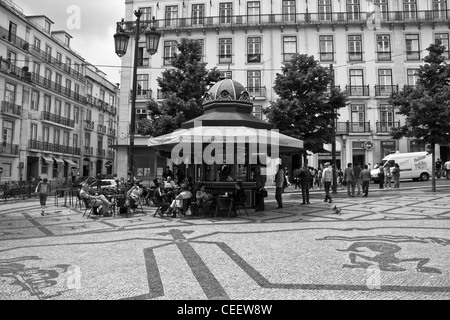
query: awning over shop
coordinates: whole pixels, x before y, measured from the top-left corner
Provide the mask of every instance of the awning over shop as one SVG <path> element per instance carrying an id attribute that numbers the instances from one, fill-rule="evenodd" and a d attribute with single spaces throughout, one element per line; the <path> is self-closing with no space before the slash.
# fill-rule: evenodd
<path id="1" fill-rule="evenodd" d="M 53 163 L 53 158 L 49 157 L 42 156 L 42 159 L 47 163 Z"/>
<path id="2" fill-rule="evenodd" d="M 78 164 L 73 161 L 70 159 L 63 159 L 64 161 L 73 167 L 78 167 Z"/>
<path id="3" fill-rule="evenodd" d="M 64 160 L 59 158 L 53 158 L 55 162 L 57 162 L 59 164 L 64 164 Z"/>

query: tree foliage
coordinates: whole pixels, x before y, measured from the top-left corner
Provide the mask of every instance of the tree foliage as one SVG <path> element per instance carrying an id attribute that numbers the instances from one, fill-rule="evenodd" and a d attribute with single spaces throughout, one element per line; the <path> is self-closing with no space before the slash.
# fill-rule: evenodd
<path id="1" fill-rule="evenodd" d="M 180 127 L 182 123 L 197 117 L 203 114 L 202 102 L 204 94 L 210 86 L 220 79 L 220 72 L 215 68 L 208 70 L 206 68 L 206 63 L 202 62 L 202 57 L 201 46 L 198 41 L 190 39 L 182 39 L 178 46 L 178 52 L 174 57 L 171 64 L 173 68 L 168 69 L 163 72 L 161 77 L 156 78 L 162 93 L 166 95 L 166 99 L 159 105 L 155 100 L 150 100 L 147 105 L 148 114 L 150 123 L 141 120 L 138 125 L 138 132 L 143 135 L 159 136 L 173 131 Z"/>
<path id="2" fill-rule="evenodd" d="M 434 150 L 436 144 L 446 145 L 450 143 L 450 66 L 445 61 L 443 54 L 445 48 L 439 40 L 436 44 L 431 44 L 426 50 L 430 52 L 424 59 L 425 64 L 419 68 L 417 73 L 418 79 L 415 87 L 410 87 L 406 86 L 397 94 L 393 94 L 389 101 L 396 109 L 398 114 L 405 116 L 406 124 L 393 130 L 392 137 L 398 139 L 405 137 L 411 137 L 418 142 L 428 144 L 433 154 L 432 186 L 433 192 L 435 188 L 434 168 L 435 160 Z"/>
<path id="3" fill-rule="evenodd" d="M 304 141 L 304 156 L 306 156 L 306 150 L 316 153 L 325 151 L 323 146 L 332 142 L 334 137 L 332 130 L 332 122 L 336 120 L 339 114 L 334 110 L 345 106 L 346 95 L 333 85 L 329 90 L 333 77 L 329 69 L 321 66 L 312 56 L 296 54 L 282 69 L 282 73 L 276 75 L 274 90 L 279 97 L 276 102 L 272 102 L 269 108 L 264 111 L 270 121 L 280 132 Z"/>

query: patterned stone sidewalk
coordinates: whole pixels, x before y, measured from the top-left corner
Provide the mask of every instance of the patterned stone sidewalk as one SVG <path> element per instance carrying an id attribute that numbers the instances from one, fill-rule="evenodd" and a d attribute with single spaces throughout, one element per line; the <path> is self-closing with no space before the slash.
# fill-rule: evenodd
<path id="1" fill-rule="evenodd" d="M 231 219 L 206 217 L 179 219 L 153 217 L 154 207 L 144 207 L 145 214 L 93 219 L 82 218 L 82 211 L 52 204 L 46 216 L 42 218 L 37 201 L 0 205 L 0 299 L 169 299 L 178 300 L 237 299 L 241 300 L 296 299 L 450 299 L 450 195 L 442 192 L 434 193 L 411 190 L 402 192 L 388 192 L 368 198 L 349 198 L 339 195 L 332 204 L 323 203 L 321 194 L 312 194 L 311 205 L 299 206 L 299 194 L 284 194 L 285 209 L 275 210 L 273 195 L 269 195 L 266 212 L 249 211 L 249 215 Z"/>

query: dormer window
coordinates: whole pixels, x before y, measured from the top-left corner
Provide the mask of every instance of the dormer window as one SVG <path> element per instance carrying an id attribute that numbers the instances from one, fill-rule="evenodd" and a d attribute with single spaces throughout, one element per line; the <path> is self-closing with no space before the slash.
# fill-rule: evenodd
<path id="1" fill-rule="evenodd" d="M 45 20 L 45 31 L 48 33 L 50 33 L 51 23 L 47 20 Z"/>
<path id="2" fill-rule="evenodd" d="M 68 47 L 70 47 L 70 38 L 67 34 L 65 37 L 65 45 Z"/>

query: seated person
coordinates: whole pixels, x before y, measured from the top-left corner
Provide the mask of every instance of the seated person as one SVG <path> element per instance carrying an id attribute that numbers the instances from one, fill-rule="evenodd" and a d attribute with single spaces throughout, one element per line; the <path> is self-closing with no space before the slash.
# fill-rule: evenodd
<path id="1" fill-rule="evenodd" d="M 236 207 L 236 205 L 240 202 L 242 198 L 246 196 L 245 191 L 243 188 L 242 181 L 237 181 L 235 185 L 236 190 L 233 192 L 231 202 L 231 207 L 233 211 L 233 216 L 237 216 Z"/>
<path id="2" fill-rule="evenodd" d="M 129 189 L 126 195 L 126 197 L 130 202 L 130 207 L 133 208 L 137 208 L 137 203 L 143 191 L 141 187 L 140 186 L 139 182 L 135 182 L 133 187 Z"/>
<path id="3" fill-rule="evenodd" d="M 155 186 L 154 195 L 153 200 L 154 198 L 154 204 L 161 207 L 161 209 L 159 213 L 160 216 L 164 216 L 163 215 L 169 207 L 170 205 L 171 204 L 164 200 L 164 194 L 162 189 L 161 187 L 161 183 L 155 179 L 154 182 Z"/>
<path id="4" fill-rule="evenodd" d="M 212 202 L 212 195 L 206 192 L 204 184 L 200 183 L 196 192 L 196 203 L 199 208 L 206 208 L 211 206 Z"/>
<path id="5" fill-rule="evenodd" d="M 189 199 L 192 197 L 192 193 L 190 192 L 185 184 L 184 183 L 181 187 L 181 191 L 175 198 L 170 205 L 167 211 L 167 214 L 170 214 L 175 208 L 175 207 L 179 208 L 183 208 L 183 200 L 185 199 Z M 173 212 L 172 217 L 176 218 L 176 212 Z"/>
<path id="6" fill-rule="evenodd" d="M 165 192 L 164 195 L 167 201 L 171 202 L 179 190 L 178 191 L 178 187 L 171 177 L 169 176 L 166 181 L 163 182 L 163 187 Z"/>
<path id="7" fill-rule="evenodd" d="M 89 207 L 97 207 L 102 206 L 101 213 L 101 214 L 105 215 L 108 214 L 110 208 L 112 204 L 112 203 L 108 201 L 106 197 L 104 195 L 94 196 L 89 194 L 89 186 L 87 183 L 83 183 L 80 192 L 80 198 L 85 201 Z"/>
<path id="8" fill-rule="evenodd" d="M 177 187 L 177 186 L 170 176 L 168 176 L 166 181 L 164 183 L 164 188 L 167 189 L 173 189 Z"/>

